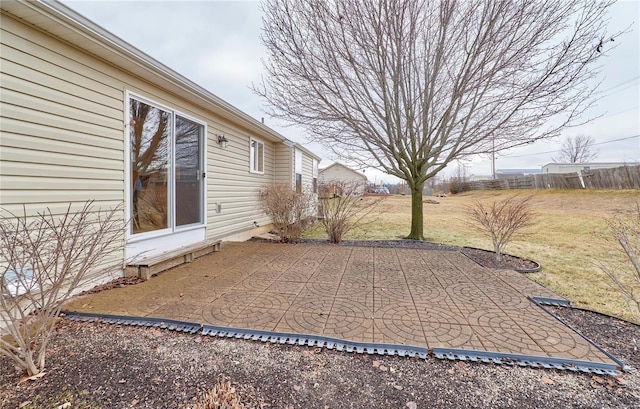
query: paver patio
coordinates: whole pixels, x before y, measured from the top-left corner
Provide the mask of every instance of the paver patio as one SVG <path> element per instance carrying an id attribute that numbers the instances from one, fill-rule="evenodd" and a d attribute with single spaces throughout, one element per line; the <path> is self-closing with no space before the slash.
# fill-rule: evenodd
<path id="1" fill-rule="evenodd" d="M 526 297 L 561 298 L 556 294 L 514 271 L 489 269 L 480 266 L 460 252 L 403 248 L 308 245 L 290 245 L 247 242 L 225 244 L 223 250 L 162 273 L 146 282 L 78 298 L 64 308 L 71 311 L 140 317 L 154 317 L 238 328 L 316 335 L 357 342 L 408 345 L 427 348 L 448 348 L 575 360 L 616 365 L 615 361 Z"/>

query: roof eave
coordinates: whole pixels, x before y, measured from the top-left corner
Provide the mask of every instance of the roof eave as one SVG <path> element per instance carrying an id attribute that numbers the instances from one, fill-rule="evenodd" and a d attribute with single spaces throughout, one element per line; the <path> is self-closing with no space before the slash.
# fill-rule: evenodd
<path id="1" fill-rule="evenodd" d="M 50 23 L 46 31 L 68 43 L 105 61 L 188 100 L 196 99 L 210 111 L 234 122 L 250 131 L 277 141 L 286 141 L 285 137 L 217 96 L 96 24 L 58 1 L 40 0 L 36 1 L 17 0 L 10 2 L 0 2 L 0 9 L 32 25 L 42 27 L 42 17 L 46 17 Z"/>

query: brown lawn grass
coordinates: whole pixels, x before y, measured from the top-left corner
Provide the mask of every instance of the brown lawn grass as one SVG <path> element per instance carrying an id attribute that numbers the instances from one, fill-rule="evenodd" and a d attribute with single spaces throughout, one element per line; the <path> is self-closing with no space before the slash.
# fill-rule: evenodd
<path id="1" fill-rule="evenodd" d="M 516 237 L 506 249 L 506 253 L 534 260 L 542 264 L 541 272 L 529 275 L 534 280 L 568 298 L 574 305 L 626 318 L 631 318 L 627 305 L 617 291 L 611 286 L 608 278 L 596 265 L 597 261 L 612 263 L 622 261 L 622 257 L 615 250 L 615 243 L 611 242 L 605 219 L 620 213 L 630 214 L 640 197 L 640 191 L 594 191 L 527 190 L 513 191 L 476 191 L 443 198 L 424 198 L 437 200 L 439 204 L 424 204 L 425 228 L 425 238 L 430 241 L 456 245 L 492 249 L 490 239 L 469 227 L 469 218 L 466 213 L 466 207 L 476 201 L 490 201 L 512 195 L 533 195 L 531 203 L 536 214 L 536 225 L 526 230 L 526 234 Z M 400 239 L 409 233 L 411 212 L 409 196 L 390 196 L 383 200 L 367 225 L 349 233 L 345 239 Z M 326 237 L 321 225 L 317 224 L 306 233 L 305 237 L 312 238 Z"/>

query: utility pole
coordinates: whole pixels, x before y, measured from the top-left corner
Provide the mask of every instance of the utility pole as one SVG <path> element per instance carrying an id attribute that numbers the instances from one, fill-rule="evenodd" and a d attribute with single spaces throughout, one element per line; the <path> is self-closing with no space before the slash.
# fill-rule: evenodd
<path id="1" fill-rule="evenodd" d="M 495 138 L 496 137 L 492 136 L 492 179 L 495 180 L 496 178 L 495 158 Z"/>

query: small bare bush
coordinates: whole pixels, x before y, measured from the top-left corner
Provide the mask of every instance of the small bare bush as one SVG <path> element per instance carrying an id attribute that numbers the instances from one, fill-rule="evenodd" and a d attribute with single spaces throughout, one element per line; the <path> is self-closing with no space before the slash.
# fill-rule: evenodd
<path id="1" fill-rule="evenodd" d="M 64 215 L 54 215 L 50 210 L 33 216 L 27 216 L 26 209 L 20 217 L 10 213 L 0 219 L 0 353 L 10 358 L 18 368 L 31 376 L 41 373 L 45 366 L 45 352 L 62 305 L 85 280 L 88 273 L 101 274 L 123 267 L 120 259 L 109 262 L 107 258 L 112 251 L 114 243 L 123 238 L 124 225 L 119 208 L 107 211 L 94 211 L 92 202 L 88 202 L 79 211 L 73 211 L 70 205 Z"/>
<path id="2" fill-rule="evenodd" d="M 313 195 L 307 192 L 297 192 L 287 185 L 281 184 L 276 184 L 268 187 L 261 193 L 260 198 L 261 207 L 266 214 L 270 217 L 278 235 L 283 242 L 297 242 L 308 227 L 313 223 L 315 216 L 315 208 Z"/>
<path id="3" fill-rule="evenodd" d="M 237 395 L 236 388 L 232 386 L 230 381 L 226 380 L 220 380 L 214 387 L 214 388 L 204 395 L 196 404 L 192 409 L 246 409 Z"/>
<path id="4" fill-rule="evenodd" d="M 626 262 L 624 263 L 616 263 L 615 261 L 603 262 L 598 263 L 604 273 L 608 275 L 625 300 L 631 314 L 636 322 L 640 324 L 640 202 L 637 202 L 636 208 L 631 216 L 627 217 L 620 215 L 614 218 L 606 220 L 608 226 L 617 245 L 616 250 L 621 252 Z"/>
<path id="5" fill-rule="evenodd" d="M 487 205 L 479 201 L 475 203 L 467 208 L 468 213 L 472 220 L 471 225 L 474 229 L 490 236 L 492 241 L 497 260 L 501 262 L 504 249 L 511 240 L 525 228 L 533 225 L 535 216 L 530 204 L 531 196 L 520 198 L 516 195 L 502 200 L 497 200 Z"/>
<path id="6" fill-rule="evenodd" d="M 330 243 L 339 244 L 347 233 L 356 227 L 360 226 L 364 218 L 368 216 L 374 209 L 381 199 L 373 200 L 365 200 L 361 195 L 362 187 L 357 183 L 333 181 L 328 184 L 332 189 L 322 189 L 327 191 L 331 190 L 339 193 L 332 196 L 320 199 L 319 203 L 320 213 L 322 216 L 322 224 L 328 236 Z"/>

